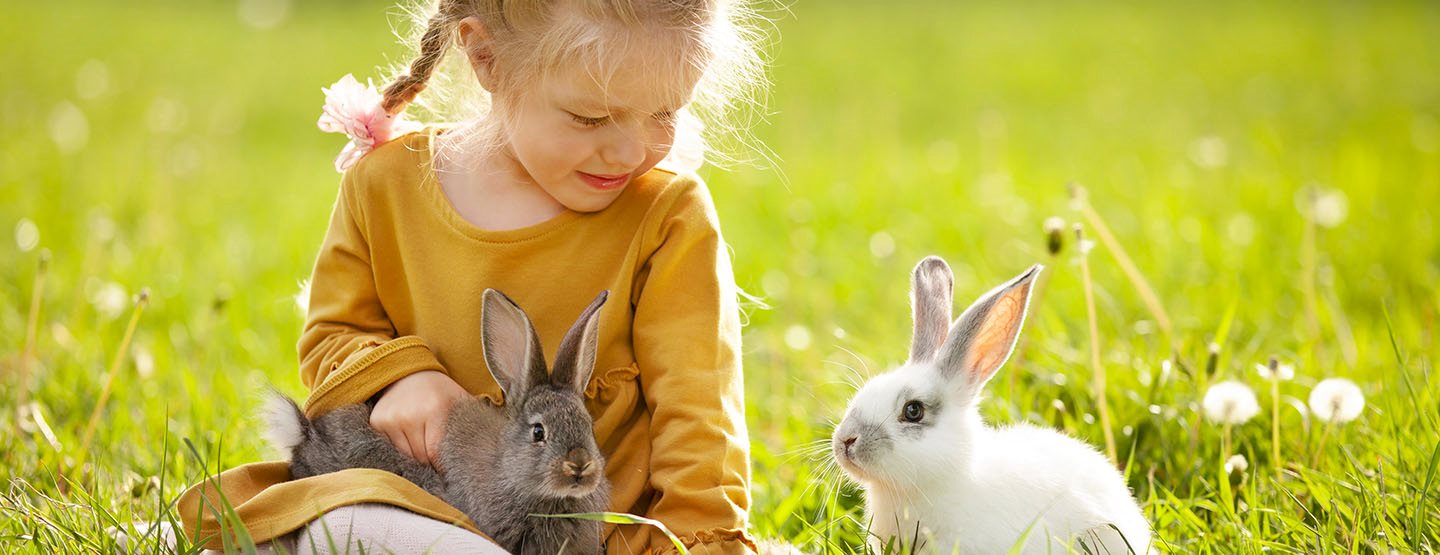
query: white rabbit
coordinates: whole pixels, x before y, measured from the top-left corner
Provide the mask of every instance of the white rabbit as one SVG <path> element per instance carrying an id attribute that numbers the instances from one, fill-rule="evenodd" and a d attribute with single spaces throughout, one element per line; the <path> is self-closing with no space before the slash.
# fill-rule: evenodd
<path id="1" fill-rule="evenodd" d="M 1022 553 L 1145 553 L 1150 551 L 1151 528 L 1116 468 L 1093 447 L 1053 430 L 1022 424 L 1000 429 L 985 426 L 977 406 L 982 388 L 1010 356 L 1024 321 L 1034 278 L 1043 268 L 1038 265 L 982 296 L 951 324 L 953 274 L 939 257 L 927 257 L 914 268 L 911 295 L 915 329 L 908 363 L 868 381 L 854 397 L 832 438 L 833 455 L 843 470 L 865 488 L 872 545 L 879 551 L 886 543 L 926 552 L 976 554 L 1006 553 L 1023 542 Z"/>

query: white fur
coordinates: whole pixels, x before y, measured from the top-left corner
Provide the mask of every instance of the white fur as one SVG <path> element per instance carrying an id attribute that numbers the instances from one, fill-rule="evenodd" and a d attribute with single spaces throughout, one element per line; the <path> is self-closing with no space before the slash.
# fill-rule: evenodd
<path id="1" fill-rule="evenodd" d="M 869 380 L 852 400 L 832 439 L 832 450 L 842 469 L 865 488 L 872 546 L 879 552 L 888 541 L 902 542 L 908 550 L 919 536 L 922 551 L 934 553 L 1006 553 L 1023 541 L 1021 554 L 1082 552 L 1103 553 L 1151 552 L 1151 529 L 1118 470 L 1093 447 L 1056 431 L 1025 424 L 999 429 L 984 425 L 977 408 L 986 373 L 939 367 L 947 357 L 926 357 Z M 927 400 L 927 410 L 920 424 L 903 422 L 903 408 L 910 400 Z M 952 336 L 940 350 L 967 343 L 956 340 L 965 334 L 964 316 L 951 326 Z M 971 310 L 1008 287 L 1003 286 L 982 297 Z M 936 293 L 929 302 L 950 302 L 948 297 Z M 1010 349 L 1012 344 L 992 344 L 992 349 Z M 1018 331 L 1024 317 L 1006 329 Z M 1012 284 L 1027 285 L 1028 276 Z"/>
<path id="2" fill-rule="evenodd" d="M 293 403 L 283 395 L 276 392 L 269 392 L 265 397 L 262 407 L 261 414 L 266 424 L 264 431 L 264 436 L 273 448 L 287 460 L 292 457 L 293 449 L 303 441 L 303 428 L 296 415 Z"/>
<path id="3" fill-rule="evenodd" d="M 1024 424 L 1002 429 L 988 428 L 980 419 L 974 402 L 956 398 L 956 392 L 940 383 L 933 366 L 909 365 L 873 379 L 856 395 L 838 431 L 855 422 L 888 427 L 893 446 L 867 461 L 840 459 L 842 468 L 867 489 L 867 513 L 877 550 L 886 538 L 896 537 L 910 545 L 919 525 L 926 552 L 1006 553 L 1025 536 L 1024 553 L 1063 553 L 1082 550 L 1076 540 L 1090 542 L 1091 552 L 1127 553 L 1126 544 L 1108 525 L 1116 525 L 1136 552 L 1146 553 L 1150 542 L 1150 528 L 1119 472 L 1093 447 L 1055 431 Z M 906 400 L 897 397 L 905 387 L 948 395 L 941 417 L 922 437 L 912 440 L 898 433 L 899 422 L 893 417 Z"/>

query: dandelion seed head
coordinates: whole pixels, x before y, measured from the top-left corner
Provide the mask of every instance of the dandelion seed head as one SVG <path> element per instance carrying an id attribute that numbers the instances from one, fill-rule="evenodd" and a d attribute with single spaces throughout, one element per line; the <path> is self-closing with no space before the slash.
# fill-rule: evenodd
<path id="1" fill-rule="evenodd" d="M 148 378 L 153 375 L 155 367 L 155 361 L 151 352 L 143 346 L 137 345 L 133 352 L 133 357 L 137 375 L 142 378 Z"/>
<path id="2" fill-rule="evenodd" d="M 1361 414 L 1365 404 L 1364 395 L 1358 386 L 1352 381 L 1342 378 L 1329 378 L 1318 383 L 1312 391 L 1309 398 L 1309 406 L 1312 413 L 1321 421 L 1343 423 L 1353 420 Z"/>
<path id="3" fill-rule="evenodd" d="M 1348 213 L 1348 204 L 1345 194 L 1338 190 L 1329 190 L 1321 192 L 1315 199 L 1314 206 L 1314 218 L 1316 223 L 1322 227 L 1333 228 L 1344 222 Z"/>
<path id="4" fill-rule="evenodd" d="M 107 282 L 98 289 L 89 299 L 99 313 L 109 320 L 119 316 L 129 304 L 129 296 L 124 287 L 114 282 Z"/>
<path id="5" fill-rule="evenodd" d="M 1225 381 L 1211 386 L 1206 392 L 1202 400 L 1202 407 L 1207 418 L 1216 423 L 1237 425 L 1242 424 L 1257 414 L 1260 410 L 1256 396 L 1250 388 L 1242 383 L 1235 381 Z"/>
<path id="6" fill-rule="evenodd" d="M 1248 468 L 1248 460 L 1241 454 L 1235 454 L 1228 458 L 1224 464 L 1224 468 L 1227 474 L 1244 473 Z"/>
<path id="7" fill-rule="evenodd" d="M 1262 379 L 1269 380 L 1273 379 L 1279 381 L 1288 381 L 1294 378 L 1294 366 L 1291 364 L 1278 364 L 1273 372 L 1268 364 L 1256 363 L 1256 370 Z"/>
<path id="8" fill-rule="evenodd" d="M 784 340 L 787 346 L 793 350 L 798 351 L 802 351 L 809 348 L 811 344 L 811 333 L 807 327 L 797 324 L 787 328 L 784 335 Z"/>
<path id="9" fill-rule="evenodd" d="M 1095 241 L 1087 239 L 1081 239 L 1077 244 L 1077 248 L 1082 255 L 1088 254 L 1093 250 L 1095 246 Z"/>
<path id="10" fill-rule="evenodd" d="M 40 233 L 37 225 L 31 220 L 27 218 L 21 218 L 17 223 L 15 227 L 15 240 L 18 247 L 21 252 L 28 252 L 34 249 L 38 246 L 40 239 Z"/>

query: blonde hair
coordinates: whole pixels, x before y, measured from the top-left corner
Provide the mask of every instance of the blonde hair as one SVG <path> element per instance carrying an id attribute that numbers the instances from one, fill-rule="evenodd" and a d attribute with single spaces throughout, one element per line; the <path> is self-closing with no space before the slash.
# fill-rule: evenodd
<path id="1" fill-rule="evenodd" d="M 454 146 L 463 150 L 481 149 L 497 122 L 487 117 L 493 104 L 489 94 L 477 85 L 469 54 L 461 51 L 458 39 L 460 21 L 476 16 L 490 35 L 496 90 L 518 90 L 538 83 L 572 63 L 586 63 L 593 72 L 614 73 L 614 55 L 630 47 L 637 36 L 677 39 L 680 47 L 670 51 L 652 50 L 668 69 L 697 70 L 700 77 L 687 110 L 680 115 L 674 149 L 696 149 L 700 152 L 673 152 L 671 156 L 709 156 L 710 162 L 734 162 L 745 158 L 743 152 L 763 153 L 748 131 L 754 120 L 763 116 L 766 65 L 761 46 L 767 36 L 759 24 L 764 21 L 741 0 L 433 0 L 408 11 L 416 27 L 417 54 L 384 89 L 382 105 L 388 113 L 397 114 L 413 103 L 430 119 L 468 122 L 451 131 Z"/>

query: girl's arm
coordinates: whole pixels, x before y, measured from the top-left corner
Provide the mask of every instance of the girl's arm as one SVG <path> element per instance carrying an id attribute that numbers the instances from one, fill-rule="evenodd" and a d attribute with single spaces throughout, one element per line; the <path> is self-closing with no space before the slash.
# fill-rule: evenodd
<path id="1" fill-rule="evenodd" d="M 733 275 L 708 192 L 702 184 L 689 180 L 674 185 L 683 187 L 659 232 L 660 245 L 643 269 L 644 280 L 635 310 L 633 336 L 642 389 L 651 414 L 651 484 L 658 493 L 648 515 L 662 522 L 698 552 L 743 553 L 755 548 L 744 532 L 748 521 L 750 468 L 744 407 L 740 349 L 741 329 Z M 662 553 L 672 544 L 658 531 L 652 534 L 650 546 Z"/>
<path id="2" fill-rule="evenodd" d="M 311 279 L 309 304 L 304 329 L 298 344 L 302 381 L 312 390 L 304 411 L 312 418 L 341 406 L 364 402 L 403 378 L 425 371 L 446 372 L 423 340 L 416 336 L 399 337 L 377 293 L 370 253 L 363 198 L 367 165 L 362 162 L 345 173 L 332 214 L 329 227 L 317 257 Z"/>

